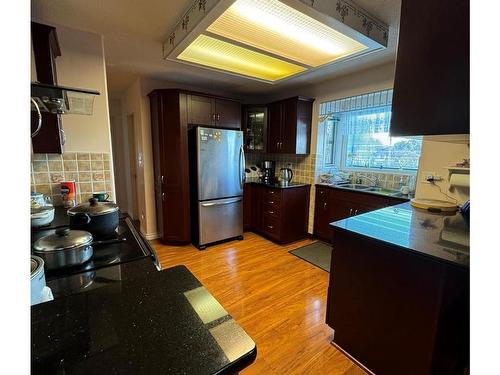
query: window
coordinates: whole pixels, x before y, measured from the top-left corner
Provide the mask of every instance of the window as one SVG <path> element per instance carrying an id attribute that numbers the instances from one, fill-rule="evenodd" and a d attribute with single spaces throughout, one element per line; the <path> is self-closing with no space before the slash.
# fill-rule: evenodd
<path id="1" fill-rule="evenodd" d="M 322 104 L 320 110 L 324 119 L 323 123 L 324 129 L 323 147 L 324 167 L 337 167 L 341 169 L 371 169 L 393 171 L 397 170 L 416 171 L 418 167 L 422 143 L 422 137 L 391 137 L 389 133 L 391 114 L 392 90 L 362 95 L 357 97 L 344 99 Z"/>

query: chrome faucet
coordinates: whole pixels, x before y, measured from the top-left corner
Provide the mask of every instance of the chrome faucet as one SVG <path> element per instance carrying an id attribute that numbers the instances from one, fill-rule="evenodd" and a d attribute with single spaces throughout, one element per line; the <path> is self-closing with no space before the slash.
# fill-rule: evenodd
<path id="1" fill-rule="evenodd" d="M 358 174 L 357 179 L 361 179 L 363 178 L 371 182 L 371 186 L 374 187 L 379 187 L 380 183 L 378 176 L 374 178 L 368 177 L 370 176 L 363 175 L 359 175 Z"/>

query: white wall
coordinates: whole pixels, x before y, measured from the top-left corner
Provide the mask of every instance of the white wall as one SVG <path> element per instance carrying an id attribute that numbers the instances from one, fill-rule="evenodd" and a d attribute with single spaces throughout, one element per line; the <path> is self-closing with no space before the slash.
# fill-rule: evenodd
<path id="1" fill-rule="evenodd" d="M 128 169 L 126 169 L 126 163 L 128 160 L 126 149 L 127 145 L 127 136 L 122 117 L 122 110 L 121 101 L 117 99 L 109 99 L 109 105 L 112 147 L 113 149 L 113 158 L 114 174 L 116 189 L 116 201 L 120 208 L 125 212 L 130 213 L 129 202 L 127 194 L 127 179 Z"/>
<path id="2" fill-rule="evenodd" d="M 443 177 L 445 180 L 436 182 L 443 192 L 455 199 L 461 204 L 468 200 L 470 192 L 469 189 L 450 189 L 447 167 L 470 157 L 470 150 L 468 144 L 457 144 L 445 142 L 439 142 L 431 141 L 424 137 L 424 139 L 417 178 L 416 193 L 415 197 L 419 198 L 455 201 L 442 194 L 437 186 L 425 182 L 425 172 L 431 172 Z"/>
<path id="3" fill-rule="evenodd" d="M 89 116 L 81 115 L 64 115 L 62 119 L 63 128 L 66 133 L 67 140 L 64 149 L 68 152 L 80 151 L 95 152 L 111 152 L 111 141 L 105 63 L 102 35 L 82 31 L 56 25 L 58 37 L 61 49 L 61 56 L 56 59 L 58 84 L 65 86 L 70 86 L 100 91 L 100 95 L 95 98 L 93 115 Z"/>

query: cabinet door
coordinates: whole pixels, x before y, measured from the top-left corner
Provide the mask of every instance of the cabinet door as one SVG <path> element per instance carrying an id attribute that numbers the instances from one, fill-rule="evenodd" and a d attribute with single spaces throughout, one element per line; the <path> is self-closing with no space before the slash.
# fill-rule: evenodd
<path id="1" fill-rule="evenodd" d="M 331 242 L 332 238 L 332 231 L 329 225 L 331 221 L 332 215 L 332 207 L 329 201 L 329 188 L 323 188 L 317 187 L 316 190 L 315 202 L 314 223 L 314 231 L 315 235 L 324 240 Z"/>
<path id="2" fill-rule="evenodd" d="M 244 139 L 244 143 L 245 151 L 252 153 L 267 152 L 267 114 L 268 112 L 266 107 L 246 107 L 244 111 L 243 123 Z"/>
<path id="3" fill-rule="evenodd" d="M 280 153 L 281 139 L 282 113 L 283 111 L 281 102 L 276 102 L 278 103 L 273 103 L 268 106 L 269 123 L 268 124 L 268 153 Z"/>
<path id="4" fill-rule="evenodd" d="M 31 138 L 32 143 L 33 153 L 52 153 L 63 154 L 63 146 L 65 141 L 65 137 L 62 128 L 60 115 L 44 112 L 42 115 L 42 126 L 39 132 L 35 137 Z M 35 112 L 31 112 L 31 133 L 36 130 L 38 123 L 38 116 Z"/>
<path id="5" fill-rule="evenodd" d="M 209 97 L 193 95 L 188 95 L 187 99 L 188 101 L 188 124 L 214 126 L 215 124 L 215 101 L 213 98 Z"/>
<path id="6" fill-rule="evenodd" d="M 243 191 L 243 226 L 245 231 L 253 227 L 252 207 L 254 204 L 253 199 L 253 190 L 251 184 L 245 183 Z"/>
<path id="7" fill-rule="evenodd" d="M 216 123 L 218 127 L 221 127 L 235 129 L 241 129 L 241 104 L 238 102 L 230 100 L 226 100 L 217 98 L 215 99 L 215 103 Z"/>
<path id="8" fill-rule="evenodd" d="M 297 116 L 297 99 L 295 98 L 284 100 L 282 105 L 283 109 L 281 128 L 281 140 L 280 151 L 281 153 L 294 154 L 296 151 L 296 138 Z"/>
<path id="9" fill-rule="evenodd" d="M 402 0 L 401 16 L 392 108 L 392 114 L 390 132 L 394 136 L 469 134 L 469 0 L 445 0 L 441 1 L 427 0 L 422 1 Z"/>

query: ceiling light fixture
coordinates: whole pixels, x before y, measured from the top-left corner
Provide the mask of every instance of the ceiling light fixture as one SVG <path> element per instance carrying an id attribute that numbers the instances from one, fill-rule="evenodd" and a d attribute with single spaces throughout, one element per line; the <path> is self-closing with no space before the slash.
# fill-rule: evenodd
<path id="1" fill-rule="evenodd" d="M 337 1 L 336 13 L 332 11 L 331 1 L 272 0 L 196 0 L 184 15 L 163 46 L 164 58 L 196 65 L 247 77 L 271 83 L 275 83 L 321 67 L 325 65 L 341 61 L 383 48 L 387 45 L 388 28 L 352 3 L 345 1 Z"/>

